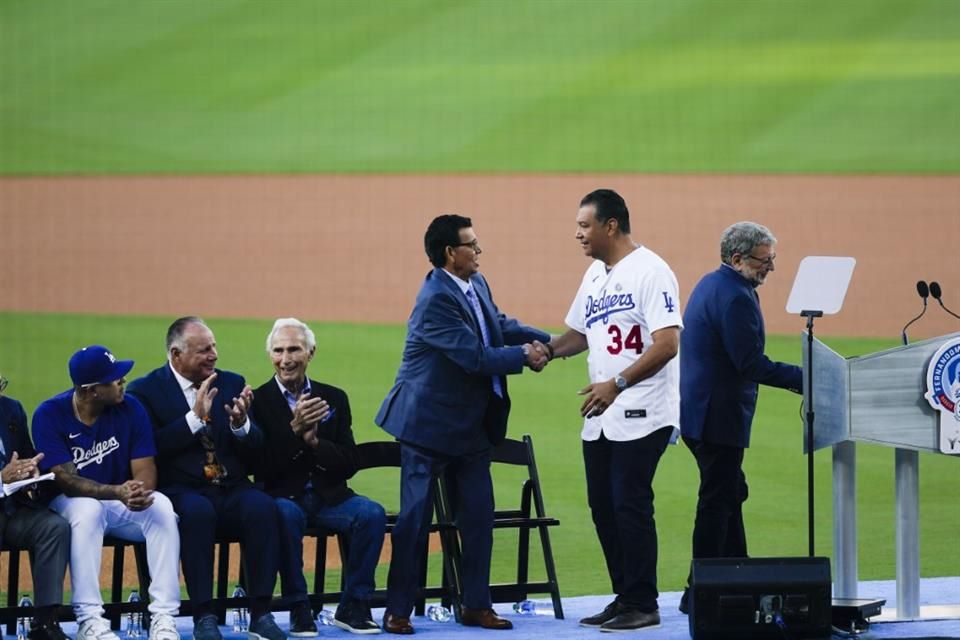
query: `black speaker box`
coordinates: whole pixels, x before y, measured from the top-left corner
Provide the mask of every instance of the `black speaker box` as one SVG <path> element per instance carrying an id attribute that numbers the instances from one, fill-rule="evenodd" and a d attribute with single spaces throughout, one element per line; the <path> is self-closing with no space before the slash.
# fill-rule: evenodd
<path id="1" fill-rule="evenodd" d="M 693 559 L 689 603 L 689 628 L 692 640 L 828 639 L 831 635 L 831 576 L 829 559 L 822 557 L 785 558 L 745 558 Z"/>

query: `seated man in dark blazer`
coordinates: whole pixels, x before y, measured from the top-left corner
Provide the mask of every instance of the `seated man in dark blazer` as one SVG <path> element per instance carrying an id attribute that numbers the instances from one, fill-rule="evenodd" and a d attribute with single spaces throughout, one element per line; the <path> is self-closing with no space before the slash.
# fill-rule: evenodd
<path id="1" fill-rule="evenodd" d="M 70 556 L 70 527 L 65 519 L 49 510 L 46 504 L 38 500 L 34 488 L 24 487 L 7 497 L 2 491 L 4 485 L 34 477 L 39 474 L 38 463 L 43 456 L 36 453 L 30 439 L 25 411 L 19 401 L 0 395 L 0 503 L 0 547 L 6 542 L 13 548 L 29 550 L 31 558 L 35 613 L 28 636 L 32 640 L 68 640 L 57 622 L 56 609 L 62 603 L 65 572 Z M 6 387 L 6 380 L 0 377 L 0 393 Z"/>
<path id="2" fill-rule="evenodd" d="M 267 348 L 276 374 L 255 391 L 254 420 L 263 430 L 266 442 L 257 477 L 275 499 L 280 513 L 281 547 L 280 570 L 282 594 L 291 611 L 290 636 L 316 636 L 317 632 L 307 594 L 307 585 L 303 573 L 303 537 L 306 526 L 317 526 L 348 534 L 350 542 L 343 594 L 334 618 L 334 624 L 353 633 L 379 633 L 380 628 L 372 619 L 369 601 L 375 587 L 374 576 L 383 542 L 386 516 L 381 505 L 352 491 L 345 483 L 358 469 L 358 455 L 352 432 L 350 407 L 346 393 L 341 389 L 307 378 L 307 368 L 316 351 L 315 335 L 306 325 L 294 318 L 277 319 L 267 339 Z"/>
<path id="3" fill-rule="evenodd" d="M 181 560 L 187 590 L 194 607 L 194 639 L 199 640 L 222 640 L 211 602 L 215 536 L 220 532 L 239 536 L 244 559 L 251 615 L 249 640 L 285 640 L 286 634 L 277 627 L 269 608 L 276 579 L 278 556 L 278 514 L 273 498 L 254 487 L 248 476 L 252 471 L 250 462 L 263 445 L 262 431 L 247 416 L 254 394 L 239 374 L 214 369 L 218 358 L 214 334 L 199 317 L 181 317 L 169 327 L 166 339 L 168 363 L 131 383 L 127 390 L 143 404 L 154 426 L 157 451 L 158 488 L 169 497 L 180 518 Z"/>

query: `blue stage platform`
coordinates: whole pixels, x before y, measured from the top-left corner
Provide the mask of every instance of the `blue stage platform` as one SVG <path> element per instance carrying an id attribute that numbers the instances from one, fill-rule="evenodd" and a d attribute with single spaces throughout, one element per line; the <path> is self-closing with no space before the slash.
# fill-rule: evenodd
<path id="1" fill-rule="evenodd" d="M 566 620 L 543 616 L 515 615 L 509 605 L 497 606 L 498 612 L 514 622 L 514 631 L 502 632 L 463 627 L 451 621 L 446 623 L 434 622 L 424 617 L 413 619 L 417 632 L 414 637 L 442 639 L 446 638 L 499 640 L 562 640 L 586 638 L 602 638 L 615 636 L 579 626 L 578 619 L 599 611 L 611 600 L 610 596 L 584 596 L 563 599 Z M 865 640 L 893 639 L 923 639 L 960 638 L 960 618 L 903 622 L 873 622 L 868 633 L 859 636 Z M 661 640 L 689 640 L 687 617 L 677 611 L 680 592 L 668 592 L 660 595 L 661 626 L 636 632 L 637 637 Z M 960 603 L 960 577 L 922 579 L 920 587 L 921 605 L 928 611 L 927 606 L 942 605 L 954 605 Z M 896 590 L 894 581 L 860 582 L 859 597 L 886 599 L 885 613 L 896 606 Z M 336 627 L 320 627 L 320 637 L 346 639 L 354 636 Z M 186 618 L 178 618 L 178 625 L 185 640 L 191 638 L 192 622 Z M 245 634 L 236 634 L 226 627 L 222 631 L 226 640 L 245 640 Z M 66 624 L 63 629 L 72 637 L 76 634 L 76 624 Z M 276 616 L 281 627 L 286 628 L 287 615 L 279 612 Z M 378 620 L 382 615 L 382 609 L 374 612 Z M 381 637 L 394 637 L 383 633 Z"/>

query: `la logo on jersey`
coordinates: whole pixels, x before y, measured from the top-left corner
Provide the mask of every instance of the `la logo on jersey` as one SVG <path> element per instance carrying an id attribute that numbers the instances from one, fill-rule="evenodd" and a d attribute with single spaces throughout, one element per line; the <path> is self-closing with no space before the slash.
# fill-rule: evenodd
<path id="1" fill-rule="evenodd" d="M 672 313 L 674 311 L 676 306 L 674 302 L 672 297 L 665 291 L 663 291 L 662 294 L 663 295 L 665 308 L 668 313 Z"/>
<path id="2" fill-rule="evenodd" d="M 608 324 L 611 316 L 618 312 L 631 310 L 636 307 L 632 293 L 616 293 L 608 295 L 605 287 L 595 299 L 591 294 L 586 297 L 585 324 L 587 329 L 596 322 L 602 320 L 604 324 Z M 615 288 L 619 291 L 623 288 L 618 284 Z"/>
<path id="3" fill-rule="evenodd" d="M 932 357 L 927 369 L 925 398 L 934 410 L 940 412 L 940 451 L 949 454 L 960 454 L 960 337 L 943 344 Z"/>

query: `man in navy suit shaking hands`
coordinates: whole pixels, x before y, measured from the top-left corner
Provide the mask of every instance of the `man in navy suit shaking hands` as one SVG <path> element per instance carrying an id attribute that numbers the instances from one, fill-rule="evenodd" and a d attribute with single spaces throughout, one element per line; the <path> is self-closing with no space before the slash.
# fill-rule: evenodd
<path id="1" fill-rule="evenodd" d="M 388 581 L 388 597 L 383 629 L 390 633 L 413 634 L 409 617 L 413 608 L 420 563 L 418 555 L 427 539 L 435 477 L 444 471 L 455 479 L 454 507 L 463 547 L 463 625 L 506 630 L 513 625 L 492 611 L 489 585 L 494 503 L 490 472 L 491 448 L 505 438 L 510 403 L 505 375 L 520 373 L 525 365 L 539 372 L 547 362 L 543 345 L 551 336 L 503 315 L 494 303 L 486 280 L 478 273 L 481 248 L 469 218 L 443 214 L 432 221 L 425 234 L 424 247 L 434 269 L 426 275 L 410 317 L 402 361 L 394 385 L 381 406 L 375 422 L 401 442 L 401 504 L 399 518 L 392 535 L 392 558 Z"/>
<path id="2" fill-rule="evenodd" d="M 727 228 L 721 235 L 719 268 L 703 277 L 691 293 L 684 317 L 685 330 L 681 339 L 681 435 L 696 459 L 700 474 L 699 493 L 693 537 L 693 558 L 747 557 L 747 550 L 742 511 L 748 492 L 742 466 L 744 450 L 748 448 L 759 383 L 799 392 L 802 388 L 802 370 L 797 366 L 771 360 L 764 354 L 765 340 L 764 323 L 756 289 L 775 268 L 775 237 L 766 227 L 754 222 L 739 222 Z M 679 606 L 686 613 L 688 605 L 686 590 Z"/>

